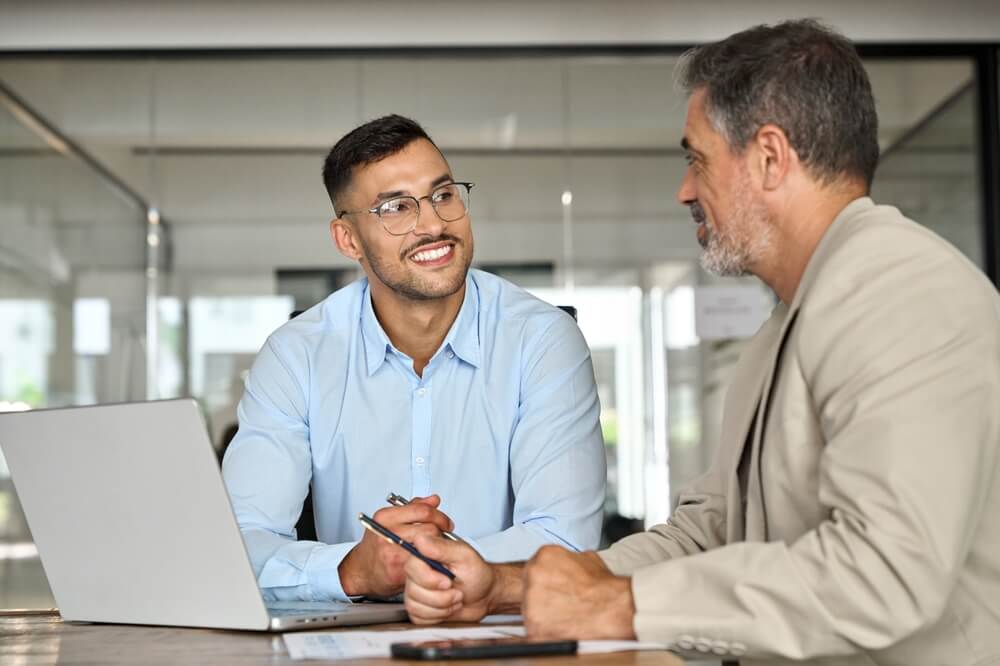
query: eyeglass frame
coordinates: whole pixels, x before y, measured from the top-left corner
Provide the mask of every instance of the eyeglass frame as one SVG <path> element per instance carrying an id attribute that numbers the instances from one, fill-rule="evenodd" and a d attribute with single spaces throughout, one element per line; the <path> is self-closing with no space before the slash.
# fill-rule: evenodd
<path id="1" fill-rule="evenodd" d="M 417 197 L 410 195 L 403 195 L 391 197 L 381 201 L 371 208 L 352 211 L 342 211 L 337 214 L 337 220 L 346 215 L 362 213 L 368 213 L 376 216 L 386 233 L 395 236 L 404 236 L 412 232 L 419 223 L 422 200 L 428 200 L 435 214 L 442 222 L 449 224 L 456 221 L 469 214 L 470 205 L 466 205 L 464 214 L 452 220 L 447 220 L 443 218 L 430 198 L 435 192 L 442 188 L 455 185 L 465 187 L 468 204 L 471 204 L 471 189 L 476 186 L 474 182 L 464 181 L 451 181 L 437 186 L 428 194 L 421 197 Z M 379 211 L 380 207 L 388 201 L 407 198 L 417 201 L 417 214 L 411 227 L 403 233 L 390 232 Z"/>

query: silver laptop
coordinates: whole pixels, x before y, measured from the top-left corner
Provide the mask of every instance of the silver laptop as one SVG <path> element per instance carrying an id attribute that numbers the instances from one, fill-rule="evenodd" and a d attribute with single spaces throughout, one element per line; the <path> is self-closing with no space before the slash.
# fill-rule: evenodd
<path id="1" fill-rule="evenodd" d="M 402 621 L 407 617 L 402 604 L 286 602 L 269 611 L 262 598 L 197 403 L 184 399 L 0 414 L 0 445 L 60 612 L 65 620 L 271 631 Z"/>

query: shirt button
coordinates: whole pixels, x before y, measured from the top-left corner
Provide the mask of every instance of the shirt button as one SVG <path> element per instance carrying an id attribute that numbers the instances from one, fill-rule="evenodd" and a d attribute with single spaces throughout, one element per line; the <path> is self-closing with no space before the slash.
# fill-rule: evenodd
<path id="1" fill-rule="evenodd" d="M 447 356 L 449 359 L 453 359 L 455 357 L 455 353 L 451 351 L 450 350 L 447 354 Z"/>
<path id="2" fill-rule="evenodd" d="M 730 645 L 730 649 L 731 653 L 735 656 L 742 656 L 746 651 L 746 647 L 743 643 L 735 642 Z"/>
<path id="3" fill-rule="evenodd" d="M 426 393 L 426 388 L 419 388 L 416 392 L 419 397 L 423 397 Z"/>
<path id="4" fill-rule="evenodd" d="M 679 638 L 677 644 L 678 647 L 684 650 L 689 650 L 693 649 L 694 645 L 694 638 L 688 635 L 684 635 Z"/>
<path id="5" fill-rule="evenodd" d="M 425 458 L 421 457 L 416 457 L 414 460 L 415 463 L 419 465 L 423 465 L 425 462 Z"/>
<path id="6" fill-rule="evenodd" d="M 712 652 L 717 655 L 724 655 L 728 653 L 728 644 L 724 641 L 718 640 L 713 642 L 712 647 Z"/>
<path id="7" fill-rule="evenodd" d="M 711 649 L 711 642 L 707 639 L 703 638 L 699 638 L 696 642 L 695 647 L 697 651 L 704 653 L 708 653 Z"/>

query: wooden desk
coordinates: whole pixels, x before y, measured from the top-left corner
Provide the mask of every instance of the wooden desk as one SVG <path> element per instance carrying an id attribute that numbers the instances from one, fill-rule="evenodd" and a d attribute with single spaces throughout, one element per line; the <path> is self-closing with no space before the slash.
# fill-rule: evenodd
<path id="1" fill-rule="evenodd" d="M 299 664 L 303 666 L 319 662 L 311 661 L 295 662 L 289 658 L 280 635 L 217 630 L 65 623 L 55 614 L 0 615 L 0 664 L 15 666 L 154 664 L 202 664 L 251 666 L 257 664 Z M 683 666 L 681 658 L 666 652 L 626 652 L 568 657 L 546 657 L 492 660 L 434 662 L 440 664 L 461 664 L 485 666 L 577 666 L 581 664 Z M 404 664 L 428 664 L 433 662 L 409 661 L 386 659 L 365 659 L 348 662 L 324 662 L 342 664 L 350 663 L 368 666 L 400 666 Z M 386 628 L 412 628 L 412 624 L 379 625 Z"/>

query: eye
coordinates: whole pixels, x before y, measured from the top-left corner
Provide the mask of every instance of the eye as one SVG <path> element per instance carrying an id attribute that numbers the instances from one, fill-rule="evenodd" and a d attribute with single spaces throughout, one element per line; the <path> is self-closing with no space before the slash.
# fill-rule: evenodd
<path id="1" fill-rule="evenodd" d="M 431 201 L 433 204 L 446 203 L 452 200 L 456 196 L 454 191 L 455 187 L 454 185 L 449 185 L 434 191 L 431 196 Z"/>
<path id="2" fill-rule="evenodd" d="M 402 198 L 391 199 L 381 203 L 377 208 L 379 217 L 398 217 L 407 215 L 412 212 L 414 208 L 414 204 L 412 199 L 408 197 L 400 197 Z"/>

